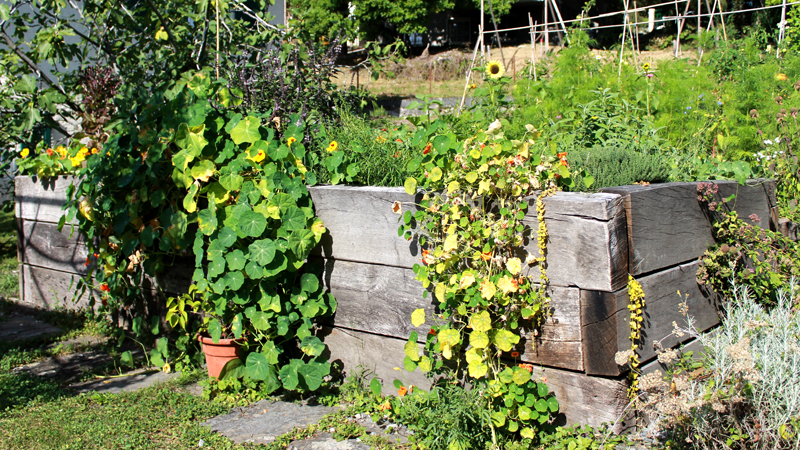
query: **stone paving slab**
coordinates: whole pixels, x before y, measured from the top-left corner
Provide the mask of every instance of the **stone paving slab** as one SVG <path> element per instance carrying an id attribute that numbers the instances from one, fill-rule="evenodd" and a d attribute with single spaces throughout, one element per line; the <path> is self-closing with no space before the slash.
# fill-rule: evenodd
<path id="1" fill-rule="evenodd" d="M 201 424 L 237 443 L 250 442 L 260 444 L 266 444 L 272 442 L 279 436 L 289 432 L 296 428 L 303 428 L 316 423 L 325 415 L 335 412 L 339 409 L 334 407 L 300 405 L 291 402 L 262 400 L 247 407 L 241 408 L 234 408 L 230 413 L 212 418 Z"/>
<path id="2" fill-rule="evenodd" d="M 59 328 L 28 315 L 16 313 L 11 313 L 2 321 L 0 321 L 0 341 L 6 342 L 31 339 L 39 337 L 53 335 L 63 331 Z"/>
<path id="3" fill-rule="evenodd" d="M 287 448 L 287 450 L 370 450 L 370 446 L 357 439 L 337 441 L 333 438 L 332 433 L 326 432 L 314 437 L 300 441 L 293 441 Z"/>
<path id="4" fill-rule="evenodd" d="M 121 376 L 110 377 L 73 384 L 68 387 L 77 394 L 84 393 L 94 392 L 107 393 L 115 393 L 130 392 L 149 387 L 157 383 L 163 383 L 178 378 L 181 373 L 174 372 L 168 374 L 158 370 L 141 370 L 125 374 Z"/>

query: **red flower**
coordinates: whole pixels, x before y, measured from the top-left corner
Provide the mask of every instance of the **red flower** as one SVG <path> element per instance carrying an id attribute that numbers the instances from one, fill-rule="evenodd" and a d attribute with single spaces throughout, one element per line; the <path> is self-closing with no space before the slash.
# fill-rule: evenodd
<path id="1" fill-rule="evenodd" d="M 399 158 L 401 156 L 399 152 L 396 152 L 396 153 L 392 155 L 395 158 Z"/>
<path id="2" fill-rule="evenodd" d="M 429 330 L 428 334 L 431 335 L 436 335 L 436 331 L 434 329 L 430 329 L 432 330 Z"/>
<path id="3" fill-rule="evenodd" d="M 426 154 L 430 153 L 432 147 L 431 143 L 428 143 L 424 149 L 423 151 L 423 155 L 428 155 Z"/>
<path id="4" fill-rule="evenodd" d="M 48 148 L 46 151 L 46 153 L 48 156 L 52 156 L 53 154 L 53 149 Z"/>
<path id="5" fill-rule="evenodd" d="M 402 139 L 398 139 L 400 138 L 396 139 L 396 142 L 402 143 L 403 142 Z"/>
<path id="6" fill-rule="evenodd" d="M 107 299 L 102 297 L 101 302 L 103 306 L 107 306 Z"/>
<path id="7" fill-rule="evenodd" d="M 520 352 L 513 351 L 515 352 L 511 352 L 511 357 L 514 358 L 518 358 L 520 354 L 518 353 Z"/>
<path id="8" fill-rule="evenodd" d="M 109 286 L 105 283 L 102 283 L 100 287 L 101 291 L 108 292 L 110 292 L 110 290 Z"/>

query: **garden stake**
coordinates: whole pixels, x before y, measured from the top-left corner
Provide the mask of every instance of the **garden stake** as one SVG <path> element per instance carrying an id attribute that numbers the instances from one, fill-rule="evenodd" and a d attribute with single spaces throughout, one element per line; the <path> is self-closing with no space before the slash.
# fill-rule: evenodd
<path id="1" fill-rule="evenodd" d="M 471 62 L 469 67 L 467 71 L 466 81 L 464 91 L 457 112 L 457 116 L 459 116 L 465 102 L 466 95 L 471 77 L 472 71 L 477 54 L 479 46 L 482 48 L 483 34 L 481 29 L 479 29 L 479 37 L 474 49 Z"/>

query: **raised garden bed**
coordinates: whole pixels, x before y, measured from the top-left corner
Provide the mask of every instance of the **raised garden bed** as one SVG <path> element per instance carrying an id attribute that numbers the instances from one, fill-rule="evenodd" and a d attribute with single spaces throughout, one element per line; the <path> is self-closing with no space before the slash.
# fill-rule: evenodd
<path id="1" fill-rule="evenodd" d="M 629 272 L 640 282 L 646 295 L 643 337 L 647 344 L 670 335 L 673 321 L 683 323 L 677 304 L 688 294 L 689 314 L 695 317 L 697 327 L 703 331 L 720 323 L 715 306 L 694 281 L 699 258 L 712 242 L 711 226 L 698 201 L 695 183 L 671 183 L 655 185 L 609 188 L 597 194 L 560 193 L 545 199 L 547 225 L 549 230 L 548 261 L 553 314 L 538 333 L 528 332 L 521 343 L 521 361 L 537 364 L 533 376 L 544 376 L 557 396 L 567 421 L 594 424 L 617 420 L 628 402 L 624 372 L 613 360 L 616 352 L 630 348 L 626 285 Z M 413 328 L 409 317 L 416 308 L 425 308 L 429 315 L 435 312 L 433 296 L 423 297 L 422 284 L 415 280 L 412 268 L 420 260 L 418 245 L 397 236 L 398 217 L 390 207 L 397 200 L 407 209 L 414 208 L 414 198 L 399 188 L 323 186 L 310 188 L 316 213 L 329 231 L 313 256 L 324 264 L 324 282 L 338 300 L 338 311 L 321 334 L 331 351 L 331 361 L 340 360 L 348 371 L 362 364 L 387 382 L 402 376 L 393 368 L 402 367 L 403 346 Z M 86 251 L 77 233 L 70 237 L 70 227 L 57 231 L 66 189 L 72 179 L 65 177 L 43 184 L 28 177 L 17 177 L 21 301 L 49 307 L 71 305 L 76 280 L 85 272 Z M 777 227 L 774 180 L 751 180 L 746 187 L 730 181 L 719 181 L 721 197 L 736 193 L 735 208 L 744 219 L 755 213 L 761 220 L 758 225 Z M 639 353 L 645 371 L 656 368 L 654 348 L 646 344 Z M 420 372 L 404 374 L 407 383 L 425 386 L 428 382 Z M 666 347 L 681 343 L 674 336 L 663 341 Z M 528 251 L 536 253 L 536 243 L 525 243 Z M 87 304 L 88 292 L 76 304 Z M 176 278 L 161 284 L 175 286 Z M 528 219 L 535 226 L 535 216 Z"/>

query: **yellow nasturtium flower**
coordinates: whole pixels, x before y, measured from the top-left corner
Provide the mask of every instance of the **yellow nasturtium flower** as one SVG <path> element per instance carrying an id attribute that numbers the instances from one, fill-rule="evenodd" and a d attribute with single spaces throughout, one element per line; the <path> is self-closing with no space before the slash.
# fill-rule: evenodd
<path id="1" fill-rule="evenodd" d="M 328 153 L 332 153 L 336 151 L 338 148 L 338 143 L 335 141 L 331 141 L 329 145 L 326 149 L 326 150 Z"/>
<path id="2" fill-rule="evenodd" d="M 23 149 L 20 154 L 21 159 L 22 158 L 26 158 L 29 156 L 30 150 L 27 148 L 23 148 Z"/>

